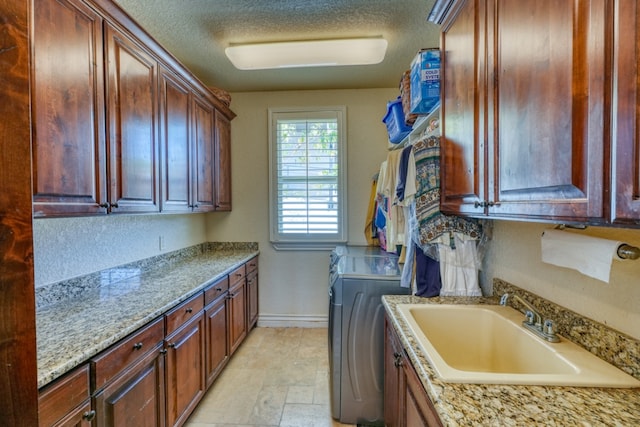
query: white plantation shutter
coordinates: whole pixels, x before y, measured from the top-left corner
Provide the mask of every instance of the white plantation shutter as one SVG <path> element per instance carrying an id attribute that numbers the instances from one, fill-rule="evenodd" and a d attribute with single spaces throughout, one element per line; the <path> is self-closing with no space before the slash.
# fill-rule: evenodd
<path id="1" fill-rule="evenodd" d="M 310 111 L 288 110 L 270 110 L 271 180 L 270 185 L 271 219 L 271 239 L 275 247 L 282 249 L 288 246 L 297 249 L 327 247 L 346 241 L 344 194 L 344 163 L 345 143 L 343 127 L 344 108 L 329 108 Z"/>

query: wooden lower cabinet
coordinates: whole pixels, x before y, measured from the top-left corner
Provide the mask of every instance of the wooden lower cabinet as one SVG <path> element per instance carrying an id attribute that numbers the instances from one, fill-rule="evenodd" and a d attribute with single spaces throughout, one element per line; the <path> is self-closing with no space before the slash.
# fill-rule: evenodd
<path id="1" fill-rule="evenodd" d="M 384 410 L 385 426 L 390 427 L 442 427 L 441 422 L 430 399 L 425 390 L 412 364 L 402 347 L 399 339 L 388 319 L 385 315 L 385 327 L 384 368 L 385 372 L 384 397 Z"/>
<path id="2" fill-rule="evenodd" d="M 247 310 L 248 320 L 247 327 L 249 331 L 257 324 L 258 314 L 258 256 L 248 262 L 246 265 L 247 273 L 246 279 L 247 293 Z"/>
<path id="3" fill-rule="evenodd" d="M 174 314 L 181 317 L 188 316 L 184 323 L 173 332 L 167 328 L 168 335 L 165 340 L 166 358 L 166 418 L 168 427 L 178 426 L 182 425 L 199 402 L 206 391 L 205 376 L 205 328 L 203 304 L 205 300 L 201 292 L 196 300 L 192 298 L 179 306 L 166 316 L 166 324 L 170 325 Z"/>
<path id="4" fill-rule="evenodd" d="M 164 329 L 163 318 L 158 318 L 95 357 L 91 360 L 92 372 L 93 405 L 96 412 L 95 427 L 115 427 L 164 426 L 165 417 L 164 412 L 164 364 L 165 360 L 163 347 Z"/>
<path id="5" fill-rule="evenodd" d="M 247 333 L 247 308 L 246 275 L 245 264 L 243 266 L 235 270 L 229 275 L 230 279 L 230 285 L 228 298 L 229 312 L 230 353 L 233 354 L 245 338 Z"/>
<path id="6" fill-rule="evenodd" d="M 228 361 L 229 357 L 229 347 L 227 295 L 226 290 L 225 293 L 211 303 L 205 310 L 206 350 L 205 354 L 206 360 L 206 384 L 208 388 L 213 383 Z"/>
<path id="7" fill-rule="evenodd" d="M 85 364 L 45 387 L 39 392 L 39 427 L 90 427 L 96 412 L 92 410 L 89 389 L 89 365 Z"/>
<path id="8" fill-rule="evenodd" d="M 133 366 L 129 368 L 121 375 L 94 396 L 94 406 L 97 413 L 95 427 L 161 427 L 165 426 L 164 401 L 164 359 L 161 342 L 157 344 L 149 353 Z"/>

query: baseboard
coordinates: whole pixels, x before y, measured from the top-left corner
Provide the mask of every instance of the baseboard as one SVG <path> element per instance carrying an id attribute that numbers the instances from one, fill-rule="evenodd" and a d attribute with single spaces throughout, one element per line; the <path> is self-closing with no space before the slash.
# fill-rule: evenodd
<path id="1" fill-rule="evenodd" d="M 287 315 L 265 314 L 260 314 L 257 323 L 259 327 L 289 327 L 312 328 L 328 328 L 328 316 L 312 315 Z"/>

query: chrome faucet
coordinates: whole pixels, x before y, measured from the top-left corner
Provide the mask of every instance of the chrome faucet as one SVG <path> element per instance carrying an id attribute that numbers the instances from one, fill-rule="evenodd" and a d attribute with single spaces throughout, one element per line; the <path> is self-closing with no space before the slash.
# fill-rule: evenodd
<path id="1" fill-rule="evenodd" d="M 549 319 L 544 320 L 540 313 L 528 302 L 516 295 L 512 295 L 511 297 L 527 309 L 525 312 L 525 319 L 522 323 L 524 327 L 543 339 L 550 342 L 559 342 L 560 340 L 556 333 L 553 321 Z M 500 297 L 500 305 L 505 306 L 507 305 L 507 301 L 510 296 L 507 292 Z"/>

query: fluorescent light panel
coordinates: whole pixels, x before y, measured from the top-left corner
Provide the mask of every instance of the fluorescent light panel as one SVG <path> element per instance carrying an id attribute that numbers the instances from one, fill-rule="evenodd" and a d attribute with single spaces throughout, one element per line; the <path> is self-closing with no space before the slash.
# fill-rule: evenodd
<path id="1" fill-rule="evenodd" d="M 388 42 L 382 38 L 360 38 L 358 39 L 347 39 L 269 43 L 231 46 L 225 49 L 226 55 L 236 68 L 242 70 L 248 70 L 305 67 L 360 65 L 376 64 L 381 62 L 384 58 Z"/>

